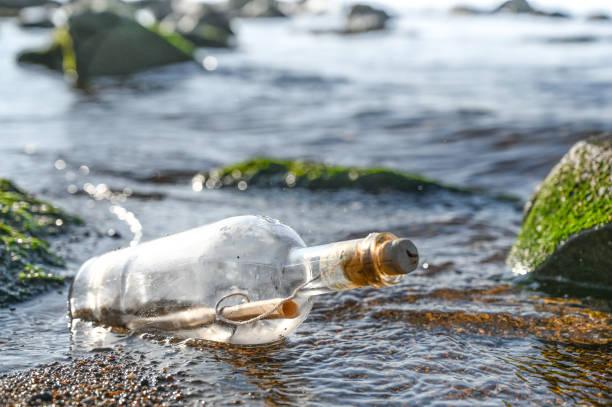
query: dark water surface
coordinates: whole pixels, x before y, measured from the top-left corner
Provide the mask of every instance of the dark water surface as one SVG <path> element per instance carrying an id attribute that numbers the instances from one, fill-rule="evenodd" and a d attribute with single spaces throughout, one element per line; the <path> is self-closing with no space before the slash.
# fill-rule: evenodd
<path id="1" fill-rule="evenodd" d="M 406 404 L 608 404 L 611 400 L 610 316 L 606 304 L 583 300 L 552 298 L 534 289 L 514 288 L 504 259 L 521 222 L 520 205 L 487 198 L 438 193 L 425 196 L 394 194 L 369 195 L 357 191 L 319 192 L 262 189 L 193 191 L 188 180 L 162 185 L 141 180 L 159 172 L 192 173 L 259 154 L 317 159 L 339 164 L 384 166 L 421 173 L 449 183 L 518 195 L 523 201 L 572 143 L 595 131 L 612 129 L 612 44 L 603 41 L 586 45 L 548 43 L 532 39 L 587 31 L 594 35 L 610 35 L 612 27 L 575 22 L 496 18 L 460 19 L 431 15 L 426 18 L 406 15 L 391 33 L 348 38 L 309 35 L 303 29 L 309 22 L 241 22 L 241 47 L 233 52 L 214 52 L 219 67 L 210 73 L 187 63 L 121 81 L 101 81 L 90 95 L 71 90 L 58 76 L 14 65 L 14 54 L 23 47 L 43 43 L 45 32 L 21 32 L 12 22 L 0 21 L 0 174 L 82 216 L 89 224 L 74 242 L 55 241 L 68 258 L 70 276 L 87 257 L 124 245 L 141 235 L 146 240 L 238 214 L 266 214 L 294 227 L 310 245 L 388 230 L 413 239 L 421 254 L 422 266 L 399 286 L 381 291 L 363 290 L 319 298 L 308 320 L 285 342 L 262 348 L 238 348 L 152 337 L 124 336 L 83 324 L 70 329 L 66 315 L 66 291 L 53 292 L 0 312 L 0 372 L 4 373 L 111 348 L 142 356 L 142 364 L 169 369 L 186 389 L 187 399 L 219 403 Z M 104 198 L 104 186 L 133 193 L 130 197 L 112 202 Z M 112 228 L 117 238 L 105 237 Z"/>

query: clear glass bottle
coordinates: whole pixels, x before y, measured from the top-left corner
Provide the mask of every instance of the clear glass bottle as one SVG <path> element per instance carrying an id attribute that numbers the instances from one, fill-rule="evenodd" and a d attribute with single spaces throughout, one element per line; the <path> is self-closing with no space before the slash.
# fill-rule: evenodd
<path id="1" fill-rule="evenodd" d="M 313 296 L 331 292 L 369 286 L 382 287 L 397 284 L 405 274 L 415 269 L 418 263 L 417 250 L 411 242 L 388 233 L 371 233 L 367 238 L 308 247 L 294 230 L 276 220 L 259 216 L 238 216 L 131 247 L 107 253 L 89 260 L 79 270 L 71 287 L 70 304 L 72 318 L 93 321 L 101 324 L 145 331 L 158 330 L 171 332 L 175 336 L 196 338 L 239 344 L 261 344 L 277 341 L 293 332 L 310 313 Z"/>

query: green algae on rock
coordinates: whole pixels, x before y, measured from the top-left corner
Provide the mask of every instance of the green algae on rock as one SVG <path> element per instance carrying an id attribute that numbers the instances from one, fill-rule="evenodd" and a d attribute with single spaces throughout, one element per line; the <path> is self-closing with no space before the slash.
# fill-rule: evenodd
<path id="1" fill-rule="evenodd" d="M 425 192 L 437 190 L 449 190 L 457 192 L 467 192 L 466 190 L 442 184 L 418 175 L 400 172 L 382 168 L 370 168 L 335 166 L 316 162 L 295 160 L 284 160 L 261 157 L 206 172 L 195 176 L 192 180 L 193 190 L 200 190 L 204 187 L 211 189 L 225 187 L 237 187 L 242 190 L 250 186 L 277 187 L 299 187 L 314 190 L 334 190 L 352 188 L 374 193 L 386 191 L 415 192 Z"/>
<path id="2" fill-rule="evenodd" d="M 606 134 L 576 143 L 571 149 L 552 170 L 528 205 L 521 229 L 508 258 L 508 263 L 517 274 L 530 274 L 533 278 L 545 281 L 555 281 L 612 292 L 612 135 Z"/>
<path id="3" fill-rule="evenodd" d="M 51 271 L 55 268 L 63 266 L 63 260 L 50 251 L 48 242 L 44 238 L 48 236 L 64 233 L 69 226 L 82 223 L 79 219 L 69 215 L 45 201 L 39 200 L 21 190 L 8 180 L 0 179 L 0 306 L 25 299 L 35 294 L 43 291 L 50 285 L 63 282 L 63 278 Z"/>
<path id="4" fill-rule="evenodd" d="M 83 86 L 95 77 L 127 75 L 164 65 L 193 60 L 194 45 L 177 33 L 163 31 L 157 26 L 145 27 L 129 16 L 128 12 L 100 11 L 85 10 L 77 12 L 70 17 L 66 25 L 57 29 L 54 34 L 52 43 L 47 49 L 36 51 L 24 51 L 18 57 L 18 62 L 42 65 L 53 70 L 57 70 L 74 79 L 78 85 Z"/>

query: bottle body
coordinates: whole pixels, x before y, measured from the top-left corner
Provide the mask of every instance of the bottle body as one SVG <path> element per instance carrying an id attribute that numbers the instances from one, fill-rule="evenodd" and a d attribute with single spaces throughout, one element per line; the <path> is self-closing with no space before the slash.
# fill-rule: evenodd
<path id="1" fill-rule="evenodd" d="M 221 298 L 234 293 L 243 293 L 251 302 L 288 297 L 296 287 L 311 278 L 308 267 L 286 267 L 291 249 L 305 247 L 304 242 L 294 230 L 272 219 L 256 216 L 239 216 L 138 245 L 108 253 L 91 259 L 82 266 L 74 280 L 71 292 L 70 304 L 72 317 L 96 321 L 109 325 L 130 327 L 132 321 L 158 315 L 170 315 L 196 306 L 214 309 Z M 277 341 L 288 335 L 306 318 L 312 305 L 310 298 L 295 298 L 299 306 L 298 317 L 263 320 L 242 326 L 215 323 L 175 330 L 173 335 L 200 338 L 214 341 L 241 344 L 257 344 Z M 227 300 L 223 305 L 235 305 L 241 298 Z"/>
<path id="2" fill-rule="evenodd" d="M 389 233 L 372 233 L 365 238 L 308 247 L 294 230 L 276 220 L 259 216 L 239 216 L 92 258 L 81 267 L 72 284 L 70 298 L 71 317 L 139 331 L 169 331 L 175 336 L 238 344 L 262 344 L 278 341 L 292 333 L 306 318 L 312 307 L 312 298 L 317 295 L 368 286 L 379 287 L 394 285 L 417 266 L 418 255 L 412 242 Z"/>

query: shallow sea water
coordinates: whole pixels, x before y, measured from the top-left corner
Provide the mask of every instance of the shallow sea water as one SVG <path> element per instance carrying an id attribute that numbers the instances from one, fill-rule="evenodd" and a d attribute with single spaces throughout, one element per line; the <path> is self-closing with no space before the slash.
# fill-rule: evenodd
<path id="1" fill-rule="evenodd" d="M 137 234 L 146 240 L 238 214 L 265 214 L 294 227 L 308 244 L 319 244 L 387 230 L 413 239 L 421 254 L 421 266 L 398 287 L 382 290 L 363 290 L 320 297 L 305 323 L 285 342 L 258 348 L 238 348 L 152 336 L 126 336 L 84 324 L 70 328 L 66 313 L 67 288 L 0 311 L 0 374 L 113 348 L 139 356 L 145 366 L 165 367 L 181 381 L 188 401 L 199 400 L 221 404 L 380 404 L 501 405 L 609 404 L 611 397 L 610 317 L 608 304 L 593 300 L 551 297 L 534 287 L 514 286 L 504 259 L 521 222 L 521 205 L 486 197 L 439 193 L 423 196 L 394 193 L 372 195 L 355 191 L 321 192 L 257 189 L 192 191 L 188 176 L 166 185 L 145 180 L 159 173 L 192 173 L 259 154 L 311 158 L 340 164 L 385 166 L 420 173 L 456 185 L 483 188 L 486 194 L 511 193 L 525 201 L 537 183 L 574 142 L 595 131 L 612 130 L 612 44 L 604 41 L 585 45 L 548 44 L 540 38 L 586 32 L 603 36 L 612 34 L 612 26 L 526 18 L 459 19 L 433 14 L 400 17 L 393 31 L 350 38 L 310 35 L 304 29 L 314 23 L 307 19 L 291 22 L 239 22 L 240 48 L 230 52 L 212 51 L 219 65 L 212 73 L 186 63 L 119 81 L 100 81 L 90 95 L 71 90 L 60 78 L 47 72 L 17 67 L 13 61 L 18 49 L 44 42 L 45 32 L 20 30 L 11 22 L 0 20 L 0 82 L 4 102 L 0 107 L 0 174 L 82 216 L 89 225 L 71 241 L 54 242 L 68 259 L 70 276 L 90 256 L 128 244 Z M 73 185 L 81 190 L 86 183 L 134 191 L 131 197 L 114 204 L 135 216 L 130 225 L 118 218 L 109 201 L 67 191 Z M 67 168 L 56 170 L 56 160 L 64 160 Z M 111 228 L 118 238 L 106 237 Z"/>

